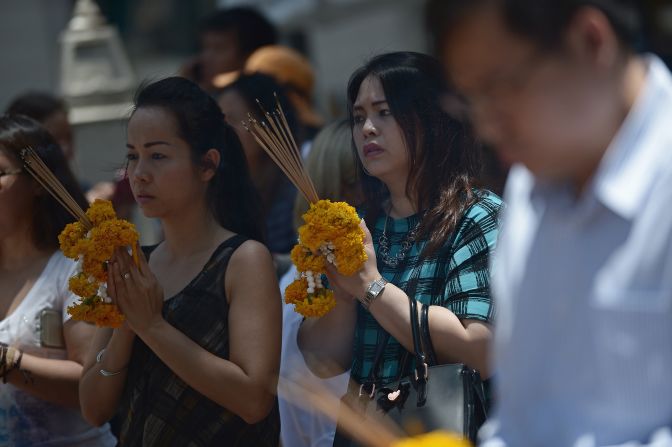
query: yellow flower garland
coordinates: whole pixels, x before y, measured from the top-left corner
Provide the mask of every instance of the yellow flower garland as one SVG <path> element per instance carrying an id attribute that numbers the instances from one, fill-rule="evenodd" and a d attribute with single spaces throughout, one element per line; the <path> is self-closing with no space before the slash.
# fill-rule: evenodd
<path id="1" fill-rule="evenodd" d="M 456 435 L 440 431 L 436 431 L 410 438 L 404 438 L 392 444 L 392 447 L 470 447 L 472 444 L 467 440 Z"/>
<path id="2" fill-rule="evenodd" d="M 82 298 L 80 302 L 74 304 L 66 310 L 76 320 L 91 322 L 101 327 L 118 327 L 123 323 L 124 319 L 117 306 L 110 303 L 106 293 L 106 283 L 107 279 L 106 262 L 111 259 L 116 248 L 131 246 L 133 250 L 133 257 L 137 265 L 136 246 L 139 237 L 134 225 L 124 220 L 117 219 L 111 202 L 104 200 L 96 200 L 85 213 L 93 224 L 93 228 L 87 232 L 83 224 L 79 222 L 68 224 L 59 236 L 60 248 L 66 257 L 77 259 L 80 271 L 69 279 L 69 289 L 76 295 Z"/>
<path id="3" fill-rule="evenodd" d="M 362 267 L 367 258 L 363 245 L 364 233 L 359 225 L 360 219 L 355 209 L 344 202 L 332 202 L 328 200 L 321 200 L 310 205 L 310 209 L 302 216 L 305 223 L 299 229 L 299 243 L 292 249 L 290 256 L 299 273 L 297 279 L 285 289 L 285 303 L 294 305 L 297 312 L 306 317 L 321 317 L 330 311 L 336 304 L 332 291 L 322 287 L 320 276 L 326 272 L 327 263 L 333 264 L 341 274 L 352 275 Z"/>

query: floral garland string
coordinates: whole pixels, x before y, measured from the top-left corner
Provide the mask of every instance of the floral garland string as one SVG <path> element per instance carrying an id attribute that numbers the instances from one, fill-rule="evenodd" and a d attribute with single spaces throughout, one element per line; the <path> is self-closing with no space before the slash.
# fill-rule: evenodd
<path id="1" fill-rule="evenodd" d="M 89 230 L 79 221 L 67 225 L 59 236 L 60 248 L 66 257 L 77 260 L 77 273 L 69 279 L 69 288 L 73 293 L 81 298 L 80 302 L 68 307 L 67 311 L 73 319 L 93 323 L 100 327 L 120 327 L 125 318 L 107 294 L 107 273 L 106 264 L 112 257 L 116 248 L 131 246 L 133 250 L 133 257 L 137 265 L 137 254 L 136 250 L 138 235 L 134 225 L 125 220 L 118 219 L 110 201 L 97 199 L 86 211 L 86 215 L 94 226 Z"/>
<path id="2" fill-rule="evenodd" d="M 321 275 L 325 273 L 327 263 L 334 265 L 341 274 L 351 275 L 358 271 L 367 259 L 363 244 L 364 233 L 359 225 L 360 219 L 353 207 L 344 202 L 332 202 L 328 200 L 320 200 L 311 204 L 309 210 L 302 216 L 305 223 L 299 229 L 299 242 L 292 250 L 290 256 L 298 271 L 296 279 L 285 289 L 285 303 L 295 305 L 295 311 L 306 317 L 321 317 L 335 307 L 336 303 L 332 290 L 327 289 L 322 282 Z"/>

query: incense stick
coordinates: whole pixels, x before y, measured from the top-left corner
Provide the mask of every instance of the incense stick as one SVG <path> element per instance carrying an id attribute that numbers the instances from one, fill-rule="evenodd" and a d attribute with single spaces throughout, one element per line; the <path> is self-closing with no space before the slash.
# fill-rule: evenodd
<path id="1" fill-rule="evenodd" d="M 372 447 L 387 447 L 402 438 L 404 434 L 401 429 L 383 418 L 370 414 L 365 418 L 348 403 L 343 400 L 335 400 L 329 397 L 331 393 L 316 383 L 312 383 L 308 386 L 289 377 L 280 377 L 278 384 L 278 389 L 284 399 L 307 410 L 316 410 L 338 423 L 340 429 L 360 444 Z"/>
<path id="2" fill-rule="evenodd" d="M 32 147 L 27 147 L 22 150 L 20 154 L 27 172 L 33 176 L 37 182 L 59 202 L 69 213 L 84 225 L 87 230 L 91 229 L 93 226 L 83 210 L 63 185 L 38 155 Z"/>
<path id="3" fill-rule="evenodd" d="M 276 94 L 276 109 L 271 112 L 266 111 L 257 99 L 257 103 L 261 111 L 262 120 L 260 121 L 248 114 L 248 119 L 242 123 L 246 130 L 252 134 L 256 141 L 304 196 L 309 203 L 316 203 L 319 199 L 313 183 L 304 167 L 299 149 L 293 135 Z"/>

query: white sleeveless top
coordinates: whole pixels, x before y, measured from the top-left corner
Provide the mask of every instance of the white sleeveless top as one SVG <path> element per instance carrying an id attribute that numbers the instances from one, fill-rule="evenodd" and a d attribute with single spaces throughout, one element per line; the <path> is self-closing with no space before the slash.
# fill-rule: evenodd
<path id="1" fill-rule="evenodd" d="M 50 359 L 67 359 L 67 354 L 63 340 L 63 324 L 70 318 L 65 309 L 78 298 L 68 290 L 68 278 L 73 274 L 76 264 L 63 256 L 62 252 L 56 252 L 49 260 L 42 273 L 24 299 L 8 317 L 0 322 L 0 341 L 16 347 L 27 354 Z M 8 384 L 0 384 L 0 445 L 25 446 L 114 446 L 116 442 L 109 429 L 109 423 L 97 428 L 86 423 L 78 410 L 47 402 Z"/>

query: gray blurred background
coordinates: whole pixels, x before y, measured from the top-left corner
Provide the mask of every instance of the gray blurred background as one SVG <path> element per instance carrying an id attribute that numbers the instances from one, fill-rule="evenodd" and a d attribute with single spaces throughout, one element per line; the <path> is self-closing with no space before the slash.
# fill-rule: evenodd
<path id="1" fill-rule="evenodd" d="M 106 20 L 117 29 L 135 75 L 133 90 L 143 79 L 155 79 L 175 74 L 180 66 L 197 51 L 199 19 L 219 8 L 237 5 L 257 6 L 280 29 L 282 43 L 295 48 L 308 57 L 312 63 L 316 74 L 315 104 L 328 120 L 344 114 L 345 86 L 351 72 L 367 58 L 377 53 L 395 50 L 412 50 L 431 53 L 430 39 L 424 27 L 424 0 L 97 0 L 97 4 Z M 61 36 L 73 14 L 75 0 L 0 0 L 0 107 L 3 111 L 12 97 L 27 90 L 44 90 L 57 94 L 63 94 L 60 64 L 63 52 Z M 123 160 L 125 139 L 124 118 L 128 111 L 128 98 L 121 100 L 113 95 L 93 97 L 87 107 L 76 107 L 70 112 L 74 127 L 76 152 L 75 169 L 82 180 L 89 183 L 110 179 Z M 668 61 L 672 55 L 672 6 L 669 0 L 646 1 L 650 31 L 646 44 Z"/>

